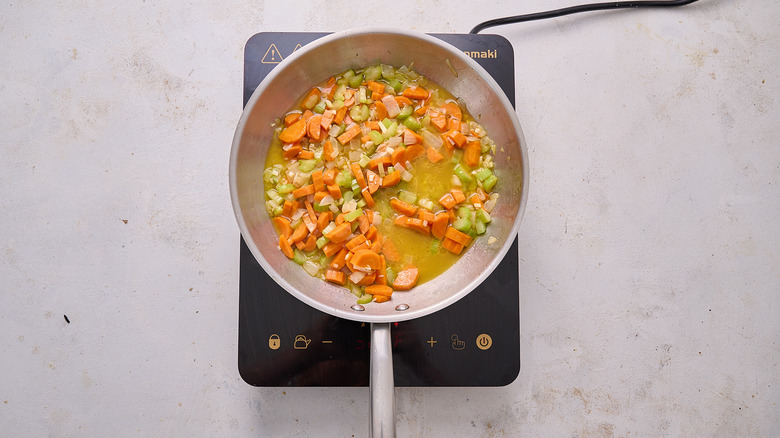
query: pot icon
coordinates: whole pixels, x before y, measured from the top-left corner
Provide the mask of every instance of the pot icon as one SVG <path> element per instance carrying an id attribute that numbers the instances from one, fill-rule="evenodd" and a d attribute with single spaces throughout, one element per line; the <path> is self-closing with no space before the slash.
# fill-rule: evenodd
<path id="1" fill-rule="evenodd" d="M 294 342 L 294 349 L 307 349 L 307 348 L 311 341 L 311 339 L 309 339 L 304 335 L 296 335 Z"/>

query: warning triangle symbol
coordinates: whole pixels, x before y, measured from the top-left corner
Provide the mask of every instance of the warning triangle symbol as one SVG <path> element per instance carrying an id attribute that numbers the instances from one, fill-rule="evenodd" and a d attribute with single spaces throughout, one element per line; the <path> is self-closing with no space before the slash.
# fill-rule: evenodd
<path id="1" fill-rule="evenodd" d="M 261 63 L 266 64 L 276 64 L 280 63 L 283 59 L 276 46 L 272 42 L 261 60 Z"/>
<path id="2" fill-rule="evenodd" d="M 293 53 L 302 47 L 301 44 L 297 44 L 293 50 Z"/>

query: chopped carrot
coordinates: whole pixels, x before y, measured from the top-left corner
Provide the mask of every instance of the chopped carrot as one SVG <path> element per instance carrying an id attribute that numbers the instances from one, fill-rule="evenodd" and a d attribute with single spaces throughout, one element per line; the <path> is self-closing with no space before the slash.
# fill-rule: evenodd
<path id="1" fill-rule="evenodd" d="M 338 270 L 327 269 L 325 273 L 325 279 L 330 282 L 340 285 L 344 285 L 346 282 L 346 274 Z"/>
<path id="2" fill-rule="evenodd" d="M 400 108 L 404 105 L 406 105 L 413 106 L 414 104 L 408 97 L 402 96 L 394 96 L 394 97 Z"/>
<path id="3" fill-rule="evenodd" d="M 424 100 L 428 98 L 428 91 L 422 87 L 413 86 L 404 90 L 402 94 L 405 97 L 410 98 L 408 99 Z"/>
<path id="4" fill-rule="evenodd" d="M 470 141 L 466 146 L 464 150 L 463 158 L 464 164 L 470 167 L 478 167 L 481 155 L 481 143 L 478 141 Z"/>
<path id="5" fill-rule="evenodd" d="M 348 107 L 344 106 L 338 110 L 337 111 L 335 116 L 333 120 L 333 123 L 340 124 L 343 122 L 347 113 Z"/>
<path id="6" fill-rule="evenodd" d="M 362 172 L 359 162 L 352 162 L 350 165 L 350 170 L 351 170 L 361 189 L 367 187 L 367 184 Z"/>
<path id="7" fill-rule="evenodd" d="M 373 120 L 375 121 L 366 121 L 364 124 L 365 128 L 366 127 L 370 130 L 377 131 L 381 131 L 380 124 L 380 122 Z M 366 141 L 362 142 L 365 143 L 365 142 Z"/>
<path id="8" fill-rule="evenodd" d="M 459 148 L 463 148 L 467 141 L 467 137 L 459 131 L 450 130 L 445 133 L 446 136 L 453 141 L 454 145 Z"/>
<path id="9" fill-rule="evenodd" d="M 300 223 L 293 231 L 289 239 L 291 244 L 302 240 L 306 237 L 308 233 L 308 229 L 304 223 Z"/>
<path id="10" fill-rule="evenodd" d="M 419 273 L 418 269 L 415 267 L 409 267 L 404 269 L 397 273 L 395 280 L 393 281 L 392 288 L 396 290 L 403 290 L 401 291 L 409 290 L 417 284 Z"/>
<path id="11" fill-rule="evenodd" d="M 396 226 L 407 227 L 409 217 L 404 215 L 400 215 L 395 218 L 394 223 Z"/>
<path id="12" fill-rule="evenodd" d="M 339 213 L 335 218 L 334 220 L 337 225 L 339 225 L 345 222 L 344 215 L 344 213 Z"/>
<path id="13" fill-rule="evenodd" d="M 427 157 L 429 161 L 433 163 L 437 163 L 443 159 L 444 157 L 439 151 L 432 147 L 428 147 L 426 151 Z"/>
<path id="14" fill-rule="evenodd" d="M 327 188 L 328 193 L 335 199 L 340 199 L 342 196 L 340 187 L 336 184 L 330 184 L 326 186 Z"/>
<path id="15" fill-rule="evenodd" d="M 335 158 L 337 152 L 333 146 L 331 141 L 329 139 L 323 143 L 322 158 L 326 161 L 333 161 Z"/>
<path id="16" fill-rule="evenodd" d="M 445 114 L 438 112 L 433 112 L 432 110 L 430 121 L 440 132 L 444 132 L 446 129 L 447 122 Z"/>
<path id="17" fill-rule="evenodd" d="M 304 204 L 308 214 L 308 217 L 312 223 L 316 223 L 317 219 L 317 216 L 313 209 L 313 207 L 311 203 L 308 199 L 304 199 Z"/>
<path id="18" fill-rule="evenodd" d="M 336 111 L 328 109 L 330 110 L 326 110 L 322 113 L 321 120 L 321 126 L 322 130 L 327 131 L 329 130 L 336 115 Z"/>
<path id="19" fill-rule="evenodd" d="M 390 301 L 390 297 L 382 295 L 377 295 L 373 297 L 373 301 L 377 303 L 381 303 L 385 302 Z"/>
<path id="20" fill-rule="evenodd" d="M 389 239 L 384 239 L 382 246 L 382 253 L 388 261 L 394 262 L 400 260 L 400 254 L 396 248 L 393 242 Z"/>
<path id="21" fill-rule="evenodd" d="M 368 249 L 359 249 L 354 252 L 352 257 L 350 260 L 352 264 L 356 269 L 365 270 L 375 270 L 379 269 L 381 262 L 379 255 L 372 251 Z"/>
<path id="22" fill-rule="evenodd" d="M 307 110 L 304 111 L 301 117 L 302 120 L 306 121 L 314 115 L 314 114 L 312 111 L 307 109 Z"/>
<path id="23" fill-rule="evenodd" d="M 364 214 L 358 216 L 357 220 L 358 224 L 358 230 L 359 228 L 361 234 L 365 234 L 366 232 L 369 228 L 370 224 L 368 220 L 368 216 Z M 366 238 L 369 236 L 365 236 Z"/>
<path id="24" fill-rule="evenodd" d="M 387 269 L 386 260 L 384 255 L 380 254 L 380 268 L 376 272 L 376 276 L 374 284 L 385 285 L 387 284 L 386 269 Z"/>
<path id="25" fill-rule="evenodd" d="M 272 222 L 278 234 L 282 235 L 286 238 L 290 237 L 293 231 L 290 225 L 290 220 L 285 217 L 277 216 L 272 219 Z"/>
<path id="26" fill-rule="evenodd" d="M 367 186 L 371 194 L 375 193 L 379 188 L 381 184 L 381 179 L 378 174 L 370 170 L 366 170 L 366 174 Z"/>
<path id="27" fill-rule="evenodd" d="M 387 94 L 374 92 L 372 91 L 371 95 L 370 97 L 372 101 L 378 101 L 382 99 L 382 98 Z"/>
<path id="28" fill-rule="evenodd" d="M 297 143 L 292 145 L 284 151 L 283 155 L 285 159 L 289 160 L 296 157 L 301 152 L 302 148 L 300 144 Z"/>
<path id="29" fill-rule="evenodd" d="M 314 194 L 316 190 L 314 185 L 313 184 L 309 184 L 309 185 L 304 186 L 294 190 L 293 191 L 292 193 L 293 197 L 298 198 L 312 194 Z"/>
<path id="30" fill-rule="evenodd" d="M 367 81 L 366 85 L 368 89 L 374 92 L 379 93 L 384 93 L 385 91 L 385 85 L 379 82 L 375 81 Z"/>
<path id="31" fill-rule="evenodd" d="M 451 193 L 447 193 L 439 199 L 439 203 L 447 209 L 452 209 L 457 203 L 454 197 Z"/>
<path id="32" fill-rule="evenodd" d="M 337 171 L 335 167 L 334 168 L 330 168 L 324 171 L 323 174 L 323 182 L 327 185 L 334 184 L 335 182 L 335 178 L 337 174 Z"/>
<path id="33" fill-rule="evenodd" d="M 407 227 L 423 234 L 430 234 L 430 229 L 425 223 L 423 219 L 411 217 L 406 219 L 406 225 Z"/>
<path id="34" fill-rule="evenodd" d="M 451 226 L 447 228 L 445 233 L 445 237 L 465 246 L 469 245 L 471 241 L 471 237 L 468 235 L 458 230 Z"/>
<path id="35" fill-rule="evenodd" d="M 306 121 L 299 119 L 294 123 L 286 128 L 280 133 L 279 138 L 283 143 L 294 143 L 299 141 L 303 138 L 306 133 Z"/>
<path id="36" fill-rule="evenodd" d="M 428 210 L 424 208 L 420 208 L 418 211 L 417 217 L 422 220 L 431 223 L 435 220 L 435 214 Z"/>
<path id="37" fill-rule="evenodd" d="M 313 116 L 307 120 L 307 134 L 312 141 L 317 142 L 321 141 L 322 135 L 322 125 L 321 127 L 322 116 L 318 114 Z"/>
<path id="38" fill-rule="evenodd" d="M 311 174 L 312 181 L 316 191 L 319 192 L 325 190 L 325 186 L 323 174 L 322 170 L 318 169 Z"/>
<path id="39" fill-rule="evenodd" d="M 390 156 L 386 155 L 381 155 L 383 156 L 376 157 L 370 160 L 367 165 L 367 169 L 376 170 L 381 163 L 386 169 L 391 163 L 392 165 Z"/>
<path id="40" fill-rule="evenodd" d="M 352 251 L 359 246 L 367 241 L 367 240 L 365 236 L 366 235 L 360 234 L 346 242 L 346 245 L 345 245 L 348 250 Z"/>
<path id="41" fill-rule="evenodd" d="M 454 254 L 459 255 L 462 251 L 465 245 L 460 244 L 449 238 L 446 238 L 442 241 L 441 246 Z"/>
<path id="42" fill-rule="evenodd" d="M 333 215 L 331 211 L 326 211 L 320 213 L 317 219 L 317 228 L 321 231 L 332 221 Z"/>
<path id="43" fill-rule="evenodd" d="M 305 239 L 305 243 L 302 249 L 304 251 L 313 251 L 317 248 L 316 243 L 317 238 L 316 238 L 314 234 L 309 234 L 309 236 Z M 297 242 L 299 243 L 303 242 L 302 240 L 301 242 Z"/>
<path id="44" fill-rule="evenodd" d="M 408 145 L 417 144 L 422 144 L 423 140 L 422 136 L 410 129 L 405 129 L 403 135 L 403 140 L 404 144 Z"/>
<path id="45" fill-rule="evenodd" d="M 349 252 L 346 248 L 341 248 L 336 254 L 328 265 L 332 269 L 338 270 L 342 269 L 345 265 L 346 261 L 346 257 Z"/>
<path id="46" fill-rule="evenodd" d="M 294 251 L 290 243 L 287 238 L 283 235 L 279 235 L 279 246 L 284 255 L 291 259 L 294 257 Z"/>
<path id="47" fill-rule="evenodd" d="M 404 146 L 400 146 L 396 148 L 392 151 L 391 157 L 391 161 L 393 165 L 397 165 L 400 161 L 400 163 L 404 163 L 405 161 L 405 154 L 406 150 Z"/>
<path id="48" fill-rule="evenodd" d="M 322 250 L 324 254 L 326 257 L 330 257 L 334 255 L 340 251 L 344 246 L 344 244 L 342 243 L 332 242 L 328 242 L 323 246 Z"/>
<path id="49" fill-rule="evenodd" d="M 399 171 L 395 171 L 387 174 L 383 177 L 381 187 L 389 187 L 394 186 L 400 183 L 401 179 L 400 173 Z"/>
<path id="50" fill-rule="evenodd" d="M 394 197 L 390 199 L 390 206 L 398 212 L 404 215 L 409 216 L 413 216 L 416 214 L 418 207 Z"/>
<path id="51" fill-rule="evenodd" d="M 342 145 L 350 141 L 356 136 L 361 133 L 360 126 L 356 124 L 352 124 L 344 133 L 337 137 L 337 139 Z"/>
<path id="52" fill-rule="evenodd" d="M 303 149 L 298 153 L 297 158 L 302 160 L 307 159 L 312 159 L 314 158 L 314 154 L 312 151 Z"/>
<path id="53" fill-rule="evenodd" d="M 378 234 L 378 229 L 372 224 L 370 224 L 364 234 L 368 240 L 375 240 Z"/>
<path id="54" fill-rule="evenodd" d="M 446 114 L 450 115 L 453 119 L 462 120 L 463 117 L 461 108 L 454 102 L 450 101 L 445 103 L 441 106 L 441 110 Z"/>
<path id="55" fill-rule="evenodd" d="M 445 233 L 449 222 L 449 214 L 443 211 L 436 213 L 436 214 L 431 227 L 431 231 L 434 237 L 441 240 L 445 237 Z"/>
<path id="56" fill-rule="evenodd" d="M 394 290 L 390 287 L 385 285 L 373 284 L 375 285 L 370 285 L 365 287 L 365 293 L 367 293 L 376 296 L 391 296 Z"/>
<path id="57" fill-rule="evenodd" d="M 461 120 L 454 118 L 450 118 L 448 122 L 448 130 L 453 131 L 458 131 L 460 132 L 462 128 L 462 124 Z"/>
<path id="58" fill-rule="evenodd" d="M 370 189 L 367 187 L 363 189 L 362 188 L 361 193 L 363 197 L 366 202 L 366 206 L 370 208 L 372 208 L 375 206 L 375 202 L 372 195 L 371 196 Z"/>
<path id="59" fill-rule="evenodd" d="M 450 193 L 451 193 L 454 199 L 456 204 L 458 204 L 465 201 L 467 199 L 466 198 L 462 190 L 458 188 L 453 188 Z"/>
<path id="60" fill-rule="evenodd" d="M 409 162 L 413 162 L 417 158 L 425 153 L 425 149 L 422 145 L 418 144 L 413 144 L 406 147 L 405 160 Z M 410 132 L 408 129 L 406 132 Z"/>
<path id="61" fill-rule="evenodd" d="M 348 222 L 343 222 L 338 225 L 327 234 L 324 236 L 332 242 L 336 242 L 336 243 L 345 241 L 351 232 L 351 224 Z"/>
<path id="62" fill-rule="evenodd" d="M 298 208 L 299 202 L 296 200 L 285 200 L 284 203 L 283 208 L 282 215 L 288 218 L 291 218 L 293 214 Z"/>
<path id="63" fill-rule="evenodd" d="M 382 253 L 382 248 L 383 240 L 379 234 L 377 238 L 370 246 L 367 246 L 370 250 L 378 254 Z"/>
<path id="64" fill-rule="evenodd" d="M 285 115 L 284 119 L 284 123 L 286 127 L 291 125 L 297 121 L 301 117 L 301 113 L 299 112 L 292 112 Z"/>

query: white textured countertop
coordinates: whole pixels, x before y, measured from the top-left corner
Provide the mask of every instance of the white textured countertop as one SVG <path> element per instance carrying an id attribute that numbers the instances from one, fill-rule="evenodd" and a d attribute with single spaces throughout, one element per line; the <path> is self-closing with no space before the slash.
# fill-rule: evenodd
<path id="1" fill-rule="evenodd" d="M 680 9 L 603 12 L 487 29 L 510 39 L 515 49 L 517 113 L 529 144 L 531 183 L 526 215 L 520 230 L 521 373 L 515 382 L 503 388 L 397 388 L 397 419 L 399 436 L 567 436 L 578 437 L 725 436 L 778 437 L 780 425 L 780 93 L 780 2 L 704 0 Z M 4 436 L 365 436 L 367 429 L 367 388 L 254 388 L 244 383 L 237 372 L 238 236 L 227 189 L 228 153 L 241 108 L 244 42 L 259 31 L 324 31 L 372 25 L 464 33 L 486 19 L 572 5 L 564 1 L 475 2 L 407 1 L 345 5 L 334 2 L 167 2 L 16 2 L 0 5 L 0 151 L 0 196 L 2 220 L 0 231 L 0 422 Z"/>

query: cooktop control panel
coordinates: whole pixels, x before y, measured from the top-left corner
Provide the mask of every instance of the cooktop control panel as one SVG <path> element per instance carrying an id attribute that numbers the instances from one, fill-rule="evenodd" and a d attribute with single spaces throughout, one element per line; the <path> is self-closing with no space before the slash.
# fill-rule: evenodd
<path id="1" fill-rule="evenodd" d="M 238 368 L 246 383 L 257 386 L 367 386 L 369 381 L 369 351 L 370 328 L 368 324 L 336 318 L 310 307 L 286 292 L 266 274 L 241 238 L 240 247 Z M 395 386 L 504 386 L 514 381 L 520 370 L 519 335 L 519 292 L 517 240 L 492 274 L 477 288 L 455 304 L 425 317 L 392 324 L 391 331 Z M 265 76 L 289 54 L 326 33 L 256 33 L 245 45 L 244 105 Z M 483 66 L 496 80 L 514 105 L 514 58 L 512 46 L 505 38 L 495 35 L 433 34 L 465 52 Z"/>

